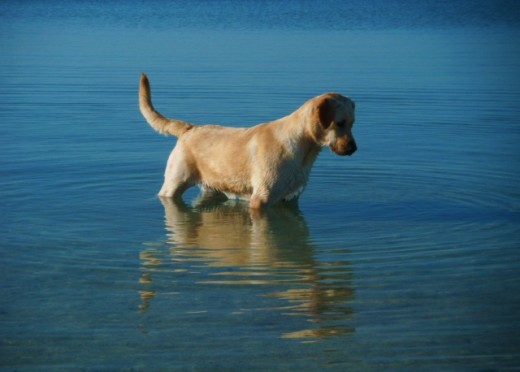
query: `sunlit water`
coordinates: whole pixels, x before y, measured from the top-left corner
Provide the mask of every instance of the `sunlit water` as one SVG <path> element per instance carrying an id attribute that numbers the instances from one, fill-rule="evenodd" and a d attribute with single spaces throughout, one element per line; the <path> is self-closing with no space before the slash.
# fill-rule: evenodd
<path id="1" fill-rule="evenodd" d="M 0 366 L 13 370 L 37 369 L 150 370 L 186 369 L 339 370 L 511 370 L 520 367 L 520 169 L 520 81 L 519 6 L 514 2 L 390 2 L 373 0 L 364 2 L 159 2 L 3 2 L 0 6 L 0 248 Z M 357 120 L 354 130 L 359 149 L 351 158 L 338 157 L 324 149 L 297 208 L 282 205 L 257 216 L 239 201 L 193 208 L 196 190 L 189 191 L 184 205 L 157 198 L 165 162 L 176 140 L 155 134 L 136 109 L 138 78 L 144 70 L 150 77 L 156 106 L 166 115 L 194 122 L 247 126 L 285 116 L 309 98 L 327 91 L 338 91 L 356 100 Z"/>

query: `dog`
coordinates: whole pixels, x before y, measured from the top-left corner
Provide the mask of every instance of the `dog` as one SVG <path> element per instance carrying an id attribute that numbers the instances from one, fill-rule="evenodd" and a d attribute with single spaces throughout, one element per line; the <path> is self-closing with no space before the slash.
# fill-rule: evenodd
<path id="1" fill-rule="evenodd" d="M 249 200 L 250 209 L 258 210 L 282 201 L 296 200 L 305 188 L 312 166 L 322 148 L 328 146 L 333 153 L 340 155 L 351 155 L 358 149 L 352 131 L 355 118 L 355 103 L 350 99 L 337 93 L 328 93 L 312 98 L 291 114 L 282 118 L 248 128 L 239 128 L 216 125 L 197 125 L 179 120 L 169 119 L 161 115 L 152 105 L 150 85 L 146 75 L 142 74 L 140 79 L 139 100 L 140 111 L 148 123 L 159 133 L 178 137 L 177 143 L 169 157 L 164 177 L 164 183 L 158 196 L 179 199 L 186 190 L 195 185 L 199 185 L 204 196 L 224 195 L 229 198 L 237 198 Z"/>

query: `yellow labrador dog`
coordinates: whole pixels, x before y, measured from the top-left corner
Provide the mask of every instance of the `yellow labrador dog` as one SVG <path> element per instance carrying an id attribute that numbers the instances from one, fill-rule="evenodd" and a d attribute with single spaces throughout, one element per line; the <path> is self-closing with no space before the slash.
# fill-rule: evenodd
<path id="1" fill-rule="evenodd" d="M 180 198 L 185 190 L 194 185 L 199 185 L 205 195 L 223 194 L 227 196 L 248 199 L 251 208 L 258 209 L 285 200 L 296 198 L 304 189 L 312 166 L 322 147 L 327 146 L 337 155 L 351 155 L 358 149 L 352 133 L 355 105 L 352 100 L 336 93 L 327 93 L 311 99 L 290 115 L 274 121 L 257 125 L 250 128 L 238 128 L 215 125 L 195 125 L 184 121 L 165 118 L 155 110 L 152 104 L 149 80 L 143 73 L 140 81 L 139 104 L 141 112 L 149 124 L 160 133 L 178 137 L 177 143 L 169 157 L 165 173 L 165 181 L 158 195 L 165 197 Z"/>

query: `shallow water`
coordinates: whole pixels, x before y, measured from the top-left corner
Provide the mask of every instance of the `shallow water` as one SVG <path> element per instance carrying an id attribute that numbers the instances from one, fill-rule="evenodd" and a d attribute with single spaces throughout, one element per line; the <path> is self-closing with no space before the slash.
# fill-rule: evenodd
<path id="1" fill-rule="evenodd" d="M 513 2 L 456 2 L 443 7 L 419 2 L 323 2 L 318 13 L 313 2 L 191 2 L 187 3 L 55 2 L 5 2 L 0 5 L 0 138 L 0 250 L 0 366 L 12 370 L 47 369 L 207 369 L 468 370 L 511 370 L 520 366 L 520 276 L 520 197 L 519 152 L 520 84 L 519 7 Z M 198 191 L 189 190 L 184 206 L 157 198 L 165 162 L 175 140 L 156 135 L 137 112 L 137 83 L 142 70 L 150 76 L 156 107 L 166 115 L 194 122 L 247 126 L 285 116 L 312 96 L 336 90 L 356 100 L 357 119 L 354 131 L 359 149 L 353 157 L 337 157 L 325 149 L 319 157 L 298 207 L 277 207 L 253 216 L 244 203 L 230 202 L 203 207 L 192 207 Z"/>

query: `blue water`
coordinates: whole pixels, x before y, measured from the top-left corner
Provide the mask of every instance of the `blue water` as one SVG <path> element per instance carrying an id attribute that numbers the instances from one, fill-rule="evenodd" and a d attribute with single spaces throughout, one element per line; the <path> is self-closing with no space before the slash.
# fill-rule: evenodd
<path id="1" fill-rule="evenodd" d="M 0 367 L 7 370 L 446 370 L 513 370 L 520 367 L 520 177 L 520 4 L 514 1 L 235 1 L 42 1 L 0 2 L 0 333 Z M 333 90 L 356 100 L 357 118 L 354 131 L 359 149 L 351 158 L 337 157 L 325 148 L 317 161 L 298 208 L 276 207 L 259 217 L 251 216 L 246 204 L 233 202 L 198 208 L 190 206 L 198 191 L 188 191 L 185 206 L 157 198 L 167 157 L 176 140 L 155 134 L 136 108 L 139 73 L 146 72 L 151 80 L 155 106 L 165 115 L 193 122 L 248 126 L 285 116 L 310 97 Z"/>

